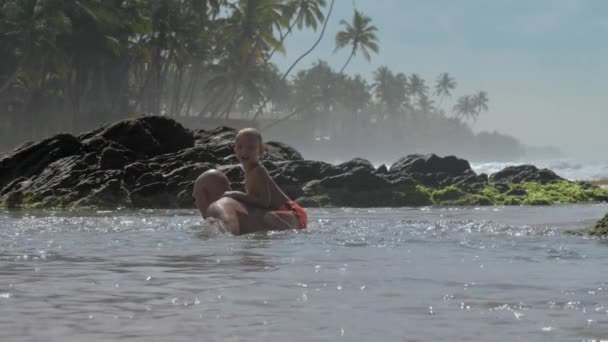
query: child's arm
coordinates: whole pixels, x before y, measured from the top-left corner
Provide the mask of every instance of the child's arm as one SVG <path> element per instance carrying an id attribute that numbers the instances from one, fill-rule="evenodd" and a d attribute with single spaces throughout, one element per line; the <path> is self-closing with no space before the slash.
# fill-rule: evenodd
<path id="1" fill-rule="evenodd" d="M 254 205 L 265 209 L 270 208 L 271 204 L 270 177 L 265 168 L 261 166 L 254 168 L 251 172 L 253 173 L 249 181 L 255 183 L 250 187 L 254 189 L 251 193 L 245 193 L 238 191 L 232 191 L 226 192 L 223 196 L 232 198 L 243 203 Z"/>

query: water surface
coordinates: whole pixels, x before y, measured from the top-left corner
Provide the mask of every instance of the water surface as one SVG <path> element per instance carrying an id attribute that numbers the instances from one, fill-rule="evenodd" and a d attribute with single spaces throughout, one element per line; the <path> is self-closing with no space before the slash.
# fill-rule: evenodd
<path id="1" fill-rule="evenodd" d="M 199 217 L 192 211 L 84 212 L 0 212 L 0 341 L 261 341 L 317 341 L 334 340 L 355 341 L 417 341 L 421 340 L 488 341 L 589 341 L 608 338 L 608 243 L 602 240 L 567 236 L 562 231 L 590 225 L 608 211 L 606 204 L 581 206 L 436 209 L 355 209 L 311 210 L 309 231 L 272 233 L 238 237 L 218 233 L 218 227 L 201 225 Z"/>

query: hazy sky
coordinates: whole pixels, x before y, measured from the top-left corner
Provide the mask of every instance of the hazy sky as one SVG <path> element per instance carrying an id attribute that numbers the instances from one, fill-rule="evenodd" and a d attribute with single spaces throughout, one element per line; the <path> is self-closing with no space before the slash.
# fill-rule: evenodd
<path id="1" fill-rule="evenodd" d="M 491 110 L 483 115 L 475 126 L 476 130 L 496 130 L 513 135 L 526 144 L 558 146 L 573 156 L 589 157 L 598 154 L 605 157 L 608 146 L 608 120 L 606 98 L 608 75 L 608 0 L 536 0 L 532 1 L 444 0 L 411 1 L 407 0 L 357 0 L 355 4 L 359 10 L 370 16 L 378 28 L 381 51 L 368 64 L 360 55 L 347 69 L 347 73 L 361 73 L 368 78 L 376 67 L 386 65 L 395 71 L 420 74 L 432 85 L 440 72 L 448 72 L 458 80 L 455 96 L 486 90 L 489 94 Z M 299 66 L 306 67 L 319 58 L 327 60 L 336 69 L 340 68 L 348 56 L 348 51 L 333 54 L 334 38 L 340 27 L 339 20 L 352 18 L 353 4 L 352 0 L 336 0 L 335 8 L 323 43 Z M 316 36 L 312 33 L 298 33 L 287 42 L 288 56 L 277 58 L 276 62 L 283 66 L 311 46 Z"/>

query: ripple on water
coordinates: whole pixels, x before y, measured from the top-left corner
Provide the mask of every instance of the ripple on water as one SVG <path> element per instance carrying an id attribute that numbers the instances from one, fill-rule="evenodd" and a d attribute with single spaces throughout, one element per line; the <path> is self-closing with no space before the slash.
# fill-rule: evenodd
<path id="1" fill-rule="evenodd" d="M 0 340 L 10 340 L 16 330 L 26 339 L 83 340 L 93 335 L 106 340 L 197 339 L 203 331 L 210 340 L 239 339 L 303 339 L 331 340 L 343 335 L 354 340 L 393 340 L 408 336 L 437 340 L 513 340 L 515 336 L 534 341 L 544 334 L 572 341 L 599 337 L 606 324 L 608 289 L 601 271 L 608 263 L 605 243 L 560 235 L 563 224 L 554 217 L 565 217 L 570 222 L 585 222 L 590 213 L 601 217 L 607 208 L 590 206 L 552 209 L 551 214 L 539 208 L 461 208 L 310 210 L 310 227 L 307 231 L 262 233 L 232 238 L 217 227 L 201 225 L 199 216 L 194 211 L 155 211 L 95 213 L 9 214 L 0 217 L 0 315 Z M 26 322 L 37 321 L 38 330 L 29 329 Z"/>

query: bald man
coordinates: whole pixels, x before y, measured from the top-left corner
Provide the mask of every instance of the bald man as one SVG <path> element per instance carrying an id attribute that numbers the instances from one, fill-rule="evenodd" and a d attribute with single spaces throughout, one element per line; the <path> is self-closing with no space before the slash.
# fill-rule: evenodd
<path id="1" fill-rule="evenodd" d="M 192 195 L 195 201 L 195 204 L 204 219 L 213 218 L 220 220 L 228 231 L 235 235 L 242 235 L 260 231 L 297 229 L 297 222 L 287 222 L 278 217 L 268 210 L 242 203 L 232 198 L 221 196 L 227 191 L 231 190 L 230 183 L 227 177 L 221 172 L 217 170 L 210 170 L 203 173 L 196 179 Z"/>

